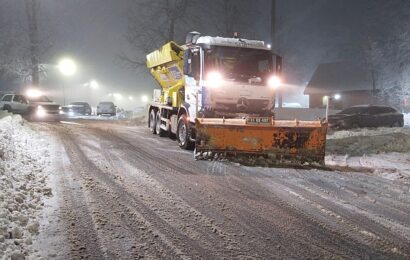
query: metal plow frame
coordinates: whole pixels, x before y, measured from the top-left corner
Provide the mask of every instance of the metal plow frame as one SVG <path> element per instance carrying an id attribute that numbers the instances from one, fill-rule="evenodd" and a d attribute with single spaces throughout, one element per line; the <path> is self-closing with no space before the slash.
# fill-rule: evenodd
<path id="1" fill-rule="evenodd" d="M 276 121 L 272 119 L 263 123 L 251 123 L 246 119 L 210 119 L 205 118 L 196 120 L 196 138 L 195 159 L 209 159 L 230 158 L 246 164 L 261 164 L 266 166 L 281 165 L 324 165 L 327 125 L 318 121 L 288 121 L 282 120 Z"/>

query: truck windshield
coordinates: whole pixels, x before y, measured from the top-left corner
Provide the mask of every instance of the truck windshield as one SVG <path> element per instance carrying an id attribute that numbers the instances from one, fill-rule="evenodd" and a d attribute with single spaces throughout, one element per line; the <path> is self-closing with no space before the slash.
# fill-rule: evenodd
<path id="1" fill-rule="evenodd" d="M 249 78 L 258 77 L 264 79 L 273 72 L 273 68 L 272 55 L 270 51 L 264 50 L 246 48 L 230 47 L 216 46 L 205 52 L 205 73 L 214 70 L 221 72 L 225 78 L 240 81 L 248 81 Z"/>

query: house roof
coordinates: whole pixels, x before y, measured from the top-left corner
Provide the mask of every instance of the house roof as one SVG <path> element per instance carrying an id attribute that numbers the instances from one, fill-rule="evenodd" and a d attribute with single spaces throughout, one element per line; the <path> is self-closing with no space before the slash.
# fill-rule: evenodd
<path id="1" fill-rule="evenodd" d="M 372 90 L 373 86 L 370 71 L 355 63 L 343 61 L 343 62 L 324 63 L 319 65 L 305 89 L 303 94 L 329 94 L 339 92 L 365 90 Z"/>

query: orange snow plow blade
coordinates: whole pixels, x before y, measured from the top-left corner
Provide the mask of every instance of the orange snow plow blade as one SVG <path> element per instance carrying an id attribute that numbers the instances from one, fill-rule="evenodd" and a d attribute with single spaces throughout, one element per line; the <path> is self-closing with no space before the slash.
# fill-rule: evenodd
<path id="1" fill-rule="evenodd" d="M 196 119 L 196 145 L 195 158 L 200 159 L 227 157 L 236 158 L 239 156 L 265 158 L 268 165 L 295 164 L 302 165 L 307 164 L 315 164 L 324 165 L 327 125 L 318 121 L 286 121 L 282 120 L 276 121 L 271 118 L 224 119 L 204 119 Z"/>

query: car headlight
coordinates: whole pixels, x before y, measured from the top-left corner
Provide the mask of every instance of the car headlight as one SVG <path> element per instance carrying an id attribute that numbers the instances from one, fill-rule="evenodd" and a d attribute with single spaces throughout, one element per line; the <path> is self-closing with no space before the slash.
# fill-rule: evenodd
<path id="1" fill-rule="evenodd" d="M 281 80 L 279 76 L 274 75 L 270 77 L 267 82 L 268 86 L 274 89 L 278 88 L 281 84 Z"/>
<path id="2" fill-rule="evenodd" d="M 214 71 L 209 73 L 208 72 L 207 78 L 206 76 L 207 86 L 214 88 L 221 86 L 223 82 L 223 77 L 221 73 L 216 71 Z"/>
<path id="3" fill-rule="evenodd" d="M 46 111 L 42 106 L 38 106 L 37 108 L 36 115 L 39 117 L 44 117 L 46 115 Z"/>

